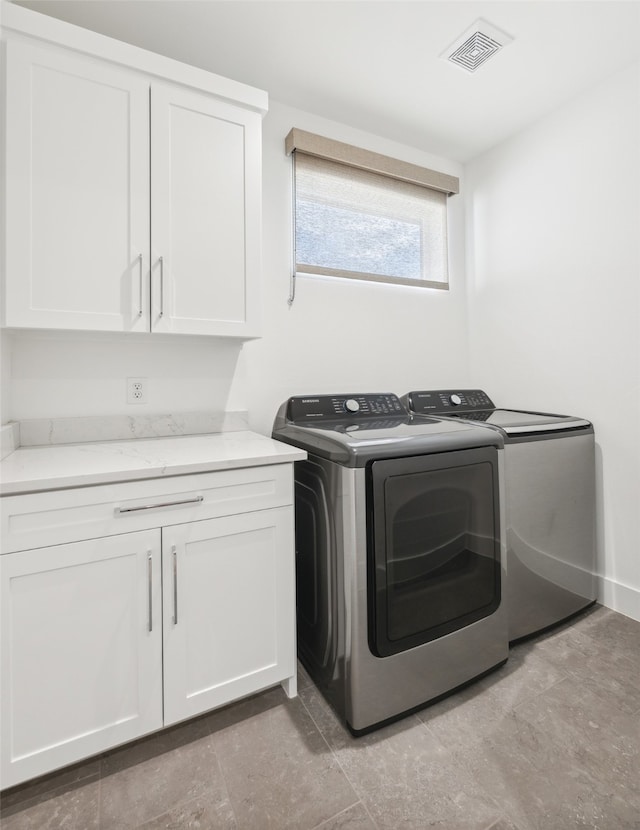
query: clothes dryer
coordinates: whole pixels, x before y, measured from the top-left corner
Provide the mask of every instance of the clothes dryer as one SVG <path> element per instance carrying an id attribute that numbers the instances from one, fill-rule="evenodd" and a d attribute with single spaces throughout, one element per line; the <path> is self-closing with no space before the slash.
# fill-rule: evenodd
<path id="1" fill-rule="evenodd" d="M 500 491 L 503 439 L 500 433 L 462 422 L 410 416 L 395 394 L 357 394 L 349 395 L 310 395 L 291 398 L 281 406 L 274 424 L 273 437 L 307 450 L 308 460 L 295 464 L 298 657 L 353 733 L 358 735 L 442 696 L 501 665 L 508 654 L 504 588 L 504 507 Z"/>

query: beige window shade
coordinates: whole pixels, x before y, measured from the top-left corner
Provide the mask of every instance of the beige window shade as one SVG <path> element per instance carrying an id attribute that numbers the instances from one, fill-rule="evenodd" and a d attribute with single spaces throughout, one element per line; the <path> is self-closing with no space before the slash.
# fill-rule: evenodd
<path id="1" fill-rule="evenodd" d="M 447 196 L 459 187 L 455 178 L 297 130 L 292 130 L 287 138 L 286 149 L 294 154 L 295 274 L 304 273 L 433 288 L 448 288 L 447 245 Z M 427 184 L 438 176 L 438 188 Z M 347 161 L 347 157 L 355 158 L 356 165 Z"/>
<path id="2" fill-rule="evenodd" d="M 288 156 L 295 151 L 327 160 L 337 162 L 374 173 L 447 193 L 451 195 L 459 193 L 459 178 L 396 159 L 295 128 L 292 128 L 285 140 L 285 149 Z"/>

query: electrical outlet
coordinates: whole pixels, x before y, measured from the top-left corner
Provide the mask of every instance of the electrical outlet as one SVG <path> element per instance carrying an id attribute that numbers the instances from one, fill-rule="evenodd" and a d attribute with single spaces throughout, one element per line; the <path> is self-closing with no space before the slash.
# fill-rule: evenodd
<path id="1" fill-rule="evenodd" d="M 127 378 L 127 404 L 143 404 L 147 403 L 147 378 Z"/>

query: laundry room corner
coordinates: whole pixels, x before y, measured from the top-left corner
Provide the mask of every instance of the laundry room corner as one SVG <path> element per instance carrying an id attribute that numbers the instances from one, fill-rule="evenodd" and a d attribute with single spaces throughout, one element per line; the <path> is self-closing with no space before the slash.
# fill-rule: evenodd
<path id="1" fill-rule="evenodd" d="M 467 262 L 470 333 L 470 371 L 476 382 L 492 389 L 495 398 L 523 407 L 544 407 L 556 412 L 578 412 L 594 423 L 597 458 L 598 549 L 601 602 L 636 619 L 640 619 L 639 521 L 640 461 L 640 250 L 637 231 L 640 226 L 640 109 L 640 65 L 636 63 L 613 75 L 467 165 Z"/>

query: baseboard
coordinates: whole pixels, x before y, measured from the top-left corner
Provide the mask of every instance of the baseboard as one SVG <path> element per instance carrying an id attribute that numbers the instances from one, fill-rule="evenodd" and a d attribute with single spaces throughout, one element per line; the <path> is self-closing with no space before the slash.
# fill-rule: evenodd
<path id="1" fill-rule="evenodd" d="M 640 589 L 631 587 L 602 576 L 599 577 L 598 594 L 599 602 L 603 605 L 635 620 L 640 621 Z"/>

